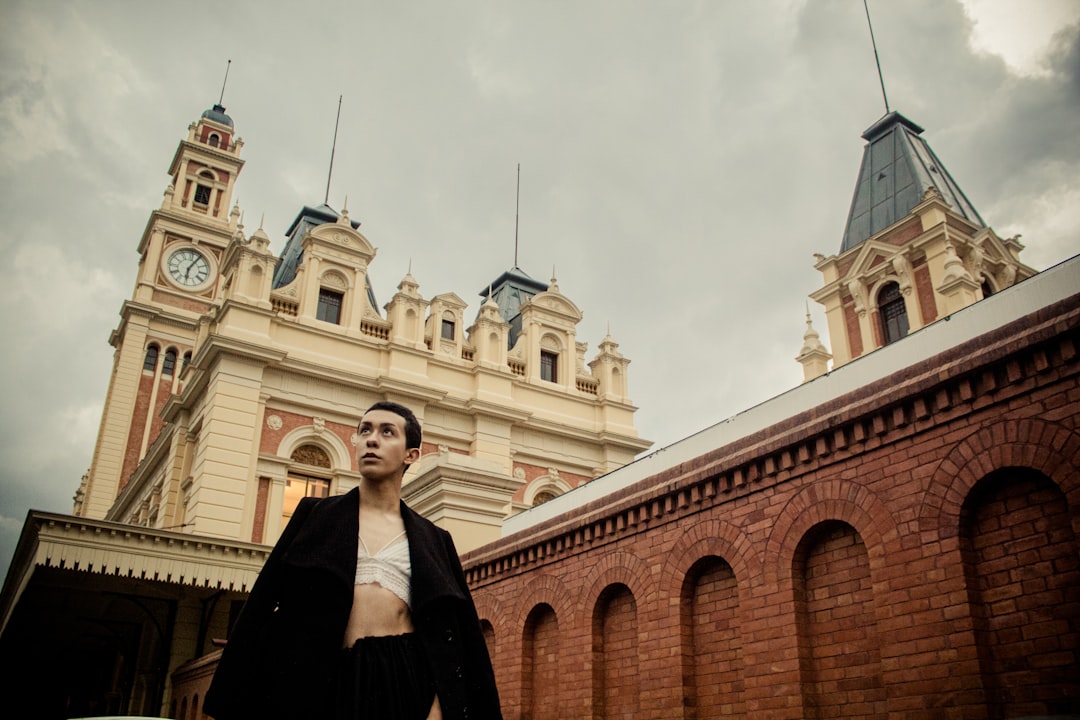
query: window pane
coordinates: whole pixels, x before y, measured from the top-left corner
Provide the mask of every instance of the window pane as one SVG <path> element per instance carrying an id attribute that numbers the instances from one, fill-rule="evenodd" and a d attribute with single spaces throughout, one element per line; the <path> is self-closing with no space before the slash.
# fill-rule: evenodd
<path id="1" fill-rule="evenodd" d="M 159 352 L 157 345 L 150 345 L 147 349 L 143 369 L 147 371 L 155 371 Z"/>
<path id="2" fill-rule="evenodd" d="M 208 204 L 210 200 L 210 195 L 211 189 L 208 187 L 200 184 L 196 186 L 194 201 L 201 204 Z"/>
<path id="3" fill-rule="evenodd" d="M 316 317 L 321 320 L 335 324 L 340 324 L 341 307 L 343 296 L 342 294 L 331 290 L 321 289 L 319 295 L 319 299 Z"/>
<path id="4" fill-rule="evenodd" d="M 903 337 L 908 333 L 909 327 L 905 304 L 897 284 L 891 283 L 883 288 L 879 294 L 879 312 L 882 329 L 883 344 L 889 344 Z"/>
<path id="5" fill-rule="evenodd" d="M 166 352 L 163 364 L 163 369 L 162 374 L 166 376 L 172 376 L 174 372 L 176 361 L 176 351 L 171 349 Z"/>
<path id="6" fill-rule="evenodd" d="M 540 356 L 540 371 L 541 379 L 551 382 L 557 382 L 557 364 L 558 354 L 546 351 L 541 351 Z"/>
<path id="7" fill-rule="evenodd" d="M 454 338 L 454 322 L 451 320 L 447 320 L 443 319 L 441 327 L 441 335 L 442 339 L 453 340 Z"/>

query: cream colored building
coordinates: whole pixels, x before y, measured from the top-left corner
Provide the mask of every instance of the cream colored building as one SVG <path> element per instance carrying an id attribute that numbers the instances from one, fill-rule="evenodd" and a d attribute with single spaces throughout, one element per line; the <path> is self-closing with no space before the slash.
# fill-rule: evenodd
<path id="1" fill-rule="evenodd" d="M 359 482 L 351 442 L 361 410 L 379 400 L 396 400 L 414 409 L 424 426 L 423 456 L 406 478 L 405 498 L 415 509 L 452 532 L 462 552 L 498 538 L 503 518 L 626 464 L 651 444 L 637 437 L 627 385 L 627 360 L 608 336 L 591 358 L 576 333 L 583 312 L 556 285 L 537 282 L 516 267 L 494 280 L 477 313 L 452 291 L 425 299 L 411 273 L 401 279 L 394 297 L 380 310 L 368 280 L 378 252 L 345 210 L 305 207 L 289 229 L 287 246 L 278 258 L 261 226 L 249 235 L 232 200 L 243 146 L 223 108 L 216 106 L 191 125 L 169 168 L 171 180 L 160 208 L 152 212 L 138 247 L 140 261 L 134 291 L 112 336 L 115 365 L 91 468 L 77 497 L 75 515 L 257 543 L 272 543 L 301 496 L 344 493 Z"/>
<path id="2" fill-rule="evenodd" d="M 0 656 L 6 663 L 5 686 L 34 702 L 42 717 L 130 714 L 195 718 L 221 643 L 289 515 L 302 497 L 343 493 L 358 484 L 352 441 L 359 417 L 374 401 L 393 400 L 413 408 L 424 424 L 423 456 L 406 474 L 405 501 L 453 534 L 460 553 L 498 539 L 504 519 L 624 465 L 652 444 L 637 435 L 627 381 L 628 362 L 611 336 L 603 338 L 592 356 L 576 332 L 583 313 L 555 282 L 538 282 L 516 267 L 494 277 L 477 310 L 451 291 L 425 299 L 411 273 L 402 278 L 389 302 L 379 308 L 368 278 L 378 253 L 346 211 L 304 206 L 289 230 L 285 250 L 276 257 L 263 227 L 249 233 L 233 200 L 243 145 L 223 107 L 215 105 L 190 126 L 174 155 L 162 204 L 151 213 L 137 248 L 140 260 L 132 294 L 110 339 L 116 353 L 92 464 L 78 489 L 72 516 L 30 511 L 0 596 Z"/>
<path id="3" fill-rule="evenodd" d="M 823 274 L 824 286 L 809 296 L 825 308 L 832 353 L 822 342 L 807 313 L 807 328 L 797 360 L 803 365 L 804 381 L 812 380 L 836 368 L 1035 274 L 1035 270 L 1019 262 L 1022 247 L 1017 238 L 1002 239 L 987 226 L 922 136 L 923 129 L 894 110 L 880 119 L 863 134 L 866 146 L 839 254 L 826 257 L 818 254 L 815 267 Z"/>

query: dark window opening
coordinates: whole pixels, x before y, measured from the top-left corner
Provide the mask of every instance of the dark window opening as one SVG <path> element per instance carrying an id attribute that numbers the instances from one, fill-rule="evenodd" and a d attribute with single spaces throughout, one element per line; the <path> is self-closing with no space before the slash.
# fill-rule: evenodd
<path id="1" fill-rule="evenodd" d="M 165 354 L 162 371 L 163 376 L 171 376 L 174 374 L 177 356 L 175 349 L 168 349 Z"/>
<path id="2" fill-rule="evenodd" d="M 155 372 L 159 351 L 158 346 L 154 345 L 150 345 L 147 349 L 144 361 L 143 371 Z"/>
<path id="3" fill-rule="evenodd" d="M 340 323 L 343 294 L 335 291 L 320 288 L 316 319 L 335 324 Z"/>
<path id="4" fill-rule="evenodd" d="M 903 337 L 908 333 L 909 325 L 904 300 L 896 283 L 889 283 L 879 292 L 878 303 L 882 334 L 883 344 L 887 345 Z"/>
<path id="5" fill-rule="evenodd" d="M 202 184 L 198 184 L 195 189 L 194 202 L 197 203 L 207 205 L 210 201 L 211 188 Z"/>
<path id="6" fill-rule="evenodd" d="M 988 297 L 992 295 L 994 291 L 990 284 L 987 280 L 984 280 L 981 285 L 982 294 L 984 298 Z"/>
<path id="7" fill-rule="evenodd" d="M 542 350 L 540 354 L 540 375 L 542 380 L 553 382 L 558 382 L 557 368 L 558 354 L 551 352 Z"/>
<path id="8" fill-rule="evenodd" d="M 213 147 L 218 147 L 220 143 L 220 139 L 219 134 L 213 133 L 208 136 L 208 144 Z"/>
<path id="9" fill-rule="evenodd" d="M 443 319 L 441 326 L 441 339 L 454 340 L 455 324 L 453 320 L 449 320 Z"/>

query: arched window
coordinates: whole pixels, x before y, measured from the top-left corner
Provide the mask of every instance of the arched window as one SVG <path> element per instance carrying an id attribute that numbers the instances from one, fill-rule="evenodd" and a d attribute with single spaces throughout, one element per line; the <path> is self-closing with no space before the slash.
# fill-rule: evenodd
<path id="1" fill-rule="evenodd" d="M 286 478 L 285 495 L 282 508 L 283 524 L 291 517 L 301 499 L 305 497 L 328 497 L 330 488 L 330 480 L 303 471 L 290 469 Z M 312 444 L 306 444 L 297 448 L 292 454 L 290 459 L 295 463 L 313 467 L 330 469 L 332 465 L 329 455 L 319 446 Z"/>
<path id="2" fill-rule="evenodd" d="M 220 144 L 220 136 L 216 133 L 211 133 L 208 137 L 208 144 L 213 147 L 218 147 Z"/>
<path id="3" fill-rule="evenodd" d="M 904 299 L 896 282 L 889 282 L 878 293 L 878 307 L 881 326 L 883 344 L 887 345 L 905 336 L 908 332 L 909 326 Z"/>
<path id="4" fill-rule="evenodd" d="M 182 360 L 181 371 L 187 367 L 190 363 L 192 359 L 192 352 L 188 351 L 182 356 Z"/>
<path id="5" fill-rule="evenodd" d="M 162 372 L 163 376 L 171 376 L 174 374 L 177 356 L 176 349 L 171 348 L 166 351 L 163 364 Z"/>
<path id="6" fill-rule="evenodd" d="M 155 344 L 150 344 L 147 348 L 144 360 L 143 370 L 146 371 L 155 372 L 159 353 L 159 347 Z"/>
<path id="7" fill-rule="evenodd" d="M 546 489 L 537 493 L 534 498 L 533 503 L 534 507 L 554 499 L 558 495 L 552 490 Z"/>
<path id="8" fill-rule="evenodd" d="M 981 284 L 981 288 L 982 292 L 984 298 L 991 296 L 994 292 L 992 287 L 988 280 L 984 279 Z"/>

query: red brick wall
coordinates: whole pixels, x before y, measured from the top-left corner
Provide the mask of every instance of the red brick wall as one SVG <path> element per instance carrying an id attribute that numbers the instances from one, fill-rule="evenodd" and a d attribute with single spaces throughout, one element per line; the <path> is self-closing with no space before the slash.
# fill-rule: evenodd
<path id="1" fill-rule="evenodd" d="M 862 355 L 864 351 L 859 320 L 854 308 L 854 301 L 850 300 L 850 296 L 845 296 L 845 300 L 842 307 L 849 348 L 851 355 L 853 359 Z"/>
<path id="2" fill-rule="evenodd" d="M 1070 522 L 1068 503 L 1057 486 L 1040 474 L 1009 468 L 978 483 L 964 507 L 962 546 L 980 664 L 987 694 L 997 710 L 991 717 L 1011 717 L 1072 712 L 1080 703 L 1080 550 Z"/>
<path id="3" fill-rule="evenodd" d="M 718 716 L 793 720 L 806 717 L 983 718 L 1080 712 L 1078 686 L 1080 607 L 1080 305 L 1080 295 L 791 418 L 467 555 L 463 560 L 480 614 L 493 628 L 497 679 L 507 719 L 527 717 L 522 680 L 524 627 L 534 607 L 546 602 L 558 618 L 560 679 L 553 702 L 564 717 L 704 718 Z"/>
<path id="4" fill-rule="evenodd" d="M 727 563 L 715 556 L 709 556 L 695 563 L 684 585 L 681 602 L 682 616 L 680 625 L 683 635 L 683 682 L 686 688 L 686 718 L 707 718 L 718 714 L 728 717 L 744 715 L 741 649 L 741 637 L 738 624 L 738 585 L 733 571 Z"/>
<path id="5" fill-rule="evenodd" d="M 641 679 L 639 671 L 637 607 L 633 594 L 625 585 L 617 584 L 606 588 L 598 605 L 594 622 L 593 653 L 594 696 L 597 700 L 595 716 L 603 719 L 632 718 L 637 714 Z"/>
<path id="6" fill-rule="evenodd" d="M 525 716 L 533 720 L 561 720 L 562 716 L 557 703 L 550 700 L 559 696 L 558 686 L 559 682 L 558 649 L 559 635 L 558 622 L 553 609 L 548 605 L 542 604 L 534 608 L 526 624 L 523 640 L 523 666 L 522 681 L 524 705 L 528 710 Z"/>
<path id="7" fill-rule="evenodd" d="M 868 557 L 865 546 L 856 531 L 846 523 L 830 521 L 817 526 L 808 534 L 796 555 L 794 577 L 796 623 L 799 629 L 802 694 L 807 718 L 885 718 L 885 694 L 881 670 L 880 645 L 874 612 L 874 599 Z"/>
<path id="8" fill-rule="evenodd" d="M 920 307 L 921 320 L 924 325 L 932 322 L 937 319 L 936 297 L 929 269 L 924 258 L 921 258 L 913 264 L 914 283 Z"/>
<path id="9" fill-rule="evenodd" d="M 141 458 L 140 452 L 146 423 L 151 421 L 150 406 L 151 395 L 155 377 L 147 370 L 140 375 L 134 406 L 130 423 L 118 490 L 125 486 Z"/>

